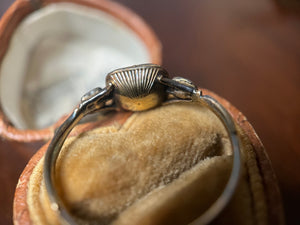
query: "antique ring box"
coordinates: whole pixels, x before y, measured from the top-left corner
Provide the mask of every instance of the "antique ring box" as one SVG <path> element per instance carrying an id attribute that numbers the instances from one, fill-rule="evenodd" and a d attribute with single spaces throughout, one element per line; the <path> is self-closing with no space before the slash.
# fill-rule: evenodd
<path id="1" fill-rule="evenodd" d="M 81 95 L 95 86 L 104 86 L 104 78 L 107 73 L 116 68 L 146 62 L 161 64 L 161 46 L 151 29 L 135 14 L 117 3 L 101 0 L 18 0 L 13 4 L 0 21 L 0 99 L 1 103 L 0 118 L 0 136 L 6 139 L 24 142 L 46 141 L 52 137 L 56 129 L 73 109 Z M 150 189 L 136 189 L 136 194 L 140 197 L 129 203 L 122 198 L 122 192 L 117 192 L 116 196 L 125 202 L 123 206 L 127 208 L 113 224 L 185 224 L 203 211 L 203 207 L 211 202 L 204 197 L 214 198 L 218 190 L 217 181 L 227 180 L 229 174 L 220 175 L 230 167 L 223 168 L 223 162 L 231 162 L 222 137 L 222 133 L 215 134 L 214 130 L 219 125 L 205 123 L 215 121 L 211 115 L 199 109 L 189 105 L 169 105 L 144 113 L 118 113 L 102 121 L 82 124 L 76 127 L 63 150 L 80 151 L 80 142 L 87 146 L 89 140 L 101 140 L 102 136 L 119 135 L 118 130 L 127 133 L 133 127 L 140 129 L 136 134 L 141 135 L 147 127 L 152 131 L 156 116 L 160 116 L 165 121 L 161 124 L 168 130 L 166 135 L 158 130 L 152 134 L 152 138 L 156 138 L 155 133 L 160 133 L 162 144 L 175 151 L 177 144 L 182 147 L 188 146 L 187 151 L 168 155 L 173 160 L 170 166 L 166 165 L 163 157 L 159 160 L 147 162 L 150 166 L 158 166 L 171 171 L 172 176 L 167 175 L 160 182 L 159 175 L 150 173 L 156 178 L 159 185 L 148 183 L 144 186 Z M 201 89 L 205 95 L 210 95 L 223 105 L 233 118 L 247 144 L 242 146 L 251 151 L 243 150 L 241 185 L 229 206 L 215 223 L 224 224 L 224 221 L 231 224 L 284 224 L 282 206 L 277 183 L 270 163 L 263 146 L 252 127 L 243 114 L 224 99 L 205 89 Z M 57 218 L 53 217 L 47 203 L 42 175 L 43 158 L 49 142 L 41 148 L 31 159 L 21 175 L 16 189 L 14 203 L 14 224 L 43 224 L 45 217 L 57 223 Z M 201 138 L 182 144 L 176 133 L 186 133 L 186 140 L 190 135 L 187 130 L 171 131 L 173 121 L 182 125 L 206 124 L 206 130 L 196 130 Z M 77 174 L 80 180 L 70 186 L 65 197 L 72 201 L 86 191 L 93 195 L 98 195 L 87 188 L 80 182 L 86 178 L 85 174 Z M 143 166 L 125 172 L 132 172 L 134 176 L 127 180 L 128 176 L 116 176 L 124 170 L 103 175 L 113 181 L 120 180 L 123 185 L 132 184 L 134 178 L 143 173 Z M 153 144 L 150 157 L 160 157 L 161 147 L 156 146 L 149 138 L 148 142 Z M 61 175 L 69 183 L 70 172 L 63 164 L 59 164 L 68 176 Z M 197 144 L 206 146 L 200 155 L 196 154 Z M 144 162 L 142 154 L 132 155 L 141 159 L 126 164 L 130 167 L 133 162 Z M 194 174 L 201 174 L 199 182 L 191 182 Z M 89 204 L 85 207 L 79 204 L 79 211 L 89 208 L 96 210 Z M 189 155 L 191 161 L 183 162 L 181 155 Z M 74 154 L 65 161 L 78 162 Z M 90 167 L 94 166 L 93 157 L 86 160 Z M 60 103 L 55 100 L 58 95 L 65 97 Z M 194 120 L 187 120 L 186 115 L 198 117 Z M 176 120 L 169 116 L 164 116 L 165 111 L 171 113 Z M 120 137 L 126 146 L 128 138 Z M 108 159 L 124 160 L 110 155 Z M 211 151 L 211 146 L 216 149 L 220 148 L 220 152 Z M 171 168 L 173 164 L 183 166 L 179 168 Z M 119 154 L 125 153 L 120 145 Z M 104 182 L 107 186 L 117 184 Z M 80 172 L 79 168 L 75 167 L 73 171 Z M 95 213 L 88 219 L 99 216 Z M 208 141 L 210 136 L 216 143 Z M 114 218 L 104 216 L 108 221 Z M 202 113 L 206 118 L 201 122 Z M 185 195 L 175 195 L 178 191 Z M 185 196 L 185 200 L 175 196 Z M 169 137 L 173 137 L 172 141 L 167 141 Z M 90 171 L 91 177 L 96 176 Z M 98 32 L 100 26 L 103 30 Z"/>
<path id="2" fill-rule="evenodd" d="M 130 114 L 122 112 L 100 123 L 90 131 L 82 133 L 72 132 L 66 142 L 62 155 L 58 161 L 59 165 L 56 174 L 60 186 L 59 193 L 63 192 L 64 199 L 80 211 L 87 213 L 92 209 L 92 214 L 87 216 L 90 222 L 97 214 L 99 209 L 111 204 L 124 204 L 118 217 L 106 215 L 113 209 L 119 206 L 109 207 L 97 217 L 117 224 L 186 224 L 191 222 L 201 214 L 219 196 L 228 180 L 232 161 L 228 152 L 228 142 L 222 138 L 215 118 L 209 114 L 200 107 L 191 105 L 178 105 L 174 103 L 141 113 Z M 238 188 L 229 205 L 213 224 L 284 224 L 282 205 L 276 179 L 263 146 L 252 127 L 243 114 L 222 98 L 204 88 L 203 94 L 211 96 L 223 105 L 233 118 L 238 129 L 242 142 L 242 171 Z M 24 170 L 17 185 L 14 202 L 14 224 L 47 224 L 50 220 L 54 225 L 59 221 L 51 209 L 43 178 L 44 155 L 49 145 L 49 142 L 39 150 L 32 158 Z M 92 205 L 86 202 L 91 194 L 95 200 L 90 199 Z M 133 198 L 132 203 L 127 204 L 127 198 Z M 66 185 L 66 191 L 61 190 L 62 184 Z"/>

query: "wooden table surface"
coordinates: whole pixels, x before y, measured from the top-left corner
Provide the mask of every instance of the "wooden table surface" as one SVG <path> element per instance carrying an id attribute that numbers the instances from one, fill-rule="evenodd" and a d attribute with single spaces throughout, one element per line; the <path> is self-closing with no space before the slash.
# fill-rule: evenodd
<path id="1" fill-rule="evenodd" d="M 133 0 L 120 0 L 124 4 L 140 14 L 155 30 L 163 45 L 163 64 L 173 76 L 183 76 L 191 79 L 201 86 L 211 90 L 226 98 L 245 114 L 256 130 L 266 148 L 278 178 L 284 203 L 287 224 L 299 224 L 300 180 L 300 146 L 299 141 L 300 117 L 300 14 L 294 9 L 283 9 L 276 1 L 266 0 L 192 0 L 188 1 L 178 0 L 169 1 L 165 0 L 153 0 L 149 1 Z M 24 150 L 24 144 L 0 140 L 0 225 L 12 224 L 12 205 L 14 190 L 19 176 L 27 162 L 39 145 L 27 146 Z M 12 0 L 0 0 L 0 14 L 4 12 Z"/>

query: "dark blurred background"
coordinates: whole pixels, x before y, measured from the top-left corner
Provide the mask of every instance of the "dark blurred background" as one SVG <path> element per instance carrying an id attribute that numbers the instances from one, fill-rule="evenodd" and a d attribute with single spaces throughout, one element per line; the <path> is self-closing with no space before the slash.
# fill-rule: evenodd
<path id="1" fill-rule="evenodd" d="M 190 78 L 200 86 L 211 90 L 222 96 L 228 100 L 245 114 L 254 127 L 265 146 L 277 175 L 283 198 L 287 222 L 289 224 L 299 224 L 300 180 L 300 146 L 299 142 L 300 114 L 300 24 L 299 1 L 247 0 L 191 0 L 187 1 L 179 0 L 168 1 L 162 0 L 143 1 L 139 0 L 120 0 L 119 2 L 127 6 L 143 17 L 155 31 L 162 42 L 163 48 L 163 64 L 173 76 L 182 76 Z M 12 224 L 12 200 L 15 186 L 19 175 L 33 152 L 21 153 L 16 143 L 16 153 L 11 152 L 10 154 L 23 154 L 22 160 L 16 165 L 14 170 L 1 171 L 0 178 L 5 181 L 5 176 L 10 176 L 13 181 L 5 185 L 6 196 L 1 203 L 1 215 L 5 214 L 4 218 L 0 218 L 0 224 Z M 9 0 L 0 0 L 0 17 L 13 1 Z M 9 145 L 5 142 L 0 140 L 1 151 Z M 2 164 L 5 159 L 0 159 Z"/>
<path id="2" fill-rule="evenodd" d="M 10 0 L 1 0 L 0 3 L 0 15 L 2 16 L 6 10 L 12 3 L 14 1 Z"/>

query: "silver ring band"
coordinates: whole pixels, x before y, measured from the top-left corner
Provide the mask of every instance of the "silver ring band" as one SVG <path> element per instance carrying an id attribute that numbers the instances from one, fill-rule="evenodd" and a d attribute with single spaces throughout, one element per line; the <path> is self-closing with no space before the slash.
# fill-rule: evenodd
<path id="1" fill-rule="evenodd" d="M 228 181 L 222 193 L 214 203 L 201 215 L 190 224 L 195 225 L 203 225 L 212 222 L 226 206 L 232 198 L 239 181 L 241 166 L 241 159 L 239 139 L 233 119 L 224 107 L 213 98 L 202 94 L 193 83 L 186 79 L 182 78 L 176 78 L 170 79 L 166 70 L 157 65 L 151 64 L 142 64 L 113 71 L 106 76 L 106 86 L 104 89 L 96 88 L 86 94 L 82 98 L 80 103 L 68 118 L 57 130 L 49 146 L 45 156 L 44 167 L 44 179 L 52 209 L 57 212 L 64 222 L 71 225 L 75 225 L 76 221 L 67 209 L 57 192 L 55 186 L 55 172 L 56 162 L 64 142 L 71 131 L 74 127 L 82 118 L 88 114 L 102 110 L 119 110 L 142 111 L 156 107 L 166 102 L 188 101 L 197 102 L 207 107 L 211 110 L 219 117 L 226 129 L 231 143 L 233 155 L 233 164 L 231 173 Z"/>

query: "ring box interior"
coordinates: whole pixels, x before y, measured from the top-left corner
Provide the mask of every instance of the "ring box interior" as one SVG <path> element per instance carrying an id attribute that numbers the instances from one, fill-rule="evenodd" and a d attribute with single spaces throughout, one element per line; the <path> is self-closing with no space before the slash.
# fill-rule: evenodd
<path id="1" fill-rule="evenodd" d="M 67 140 L 58 159 L 55 178 L 58 192 L 68 208 L 79 224 L 112 224 L 116 225 L 139 224 L 189 224 L 203 213 L 220 195 L 229 176 L 232 165 L 232 154 L 229 141 L 224 127 L 218 118 L 206 107 L 193 103 L 179 103 L 162 106 L 148 111 L 131 114 L 125 114 L 119 113 L 117 117 L 111 117 L 97 127 L 81 133 L 74 132 Z M 281 201 L 278 186 L 270 162 L 260 141 L 246 118 L 228 102 L 211 92 L 204 90 L 204 94 L 208 94 L 218 100 L 231 114 L 236 124 L 241 141 L 242 163 L 242 172 L 238 187 L 230 203 L 220 215 L 211 224 L 284 224 L 284 220 Z M 61 224 L 60 219 L 51 209 L 43 178 L 43 156 L 47 148 L 45 144 L 30 161 L 21 175 L 16 191 L 14 203 L 14 218 L 15 224 L 22 224 L 17 221 L 25 221 L 29 224 Z"/>

